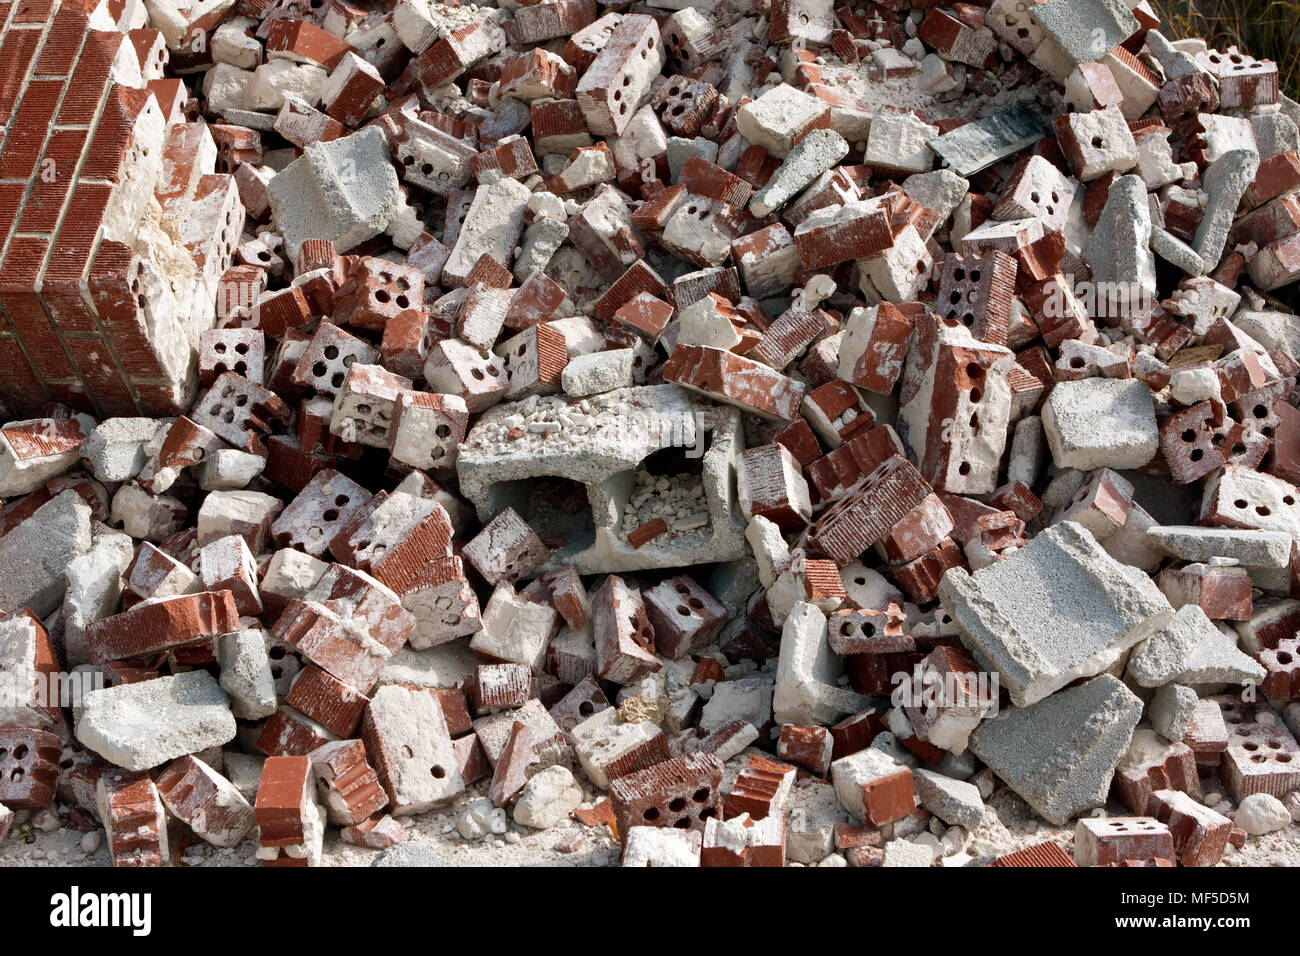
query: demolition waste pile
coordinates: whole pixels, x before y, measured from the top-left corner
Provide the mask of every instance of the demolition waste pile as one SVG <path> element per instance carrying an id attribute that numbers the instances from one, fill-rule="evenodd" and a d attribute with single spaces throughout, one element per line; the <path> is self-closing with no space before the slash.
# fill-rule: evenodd
<path id="1" fill-rule="evenodd" d="M 0 706 L 0 865 L 1195 866 L 1300 863 L 1300 359 L 1300 107 L 1279 91 L 1277 64 L 1172 35 L 1146 0 L 852 3 L 829 0 L 500 0 L 499 6 L 397 0 L 0 0 Z"/>

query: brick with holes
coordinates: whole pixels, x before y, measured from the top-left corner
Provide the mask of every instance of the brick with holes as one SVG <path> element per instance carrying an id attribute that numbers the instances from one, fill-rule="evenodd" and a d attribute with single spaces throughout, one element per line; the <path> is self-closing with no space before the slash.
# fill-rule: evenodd
<path id="1" fill-rule="evenodd" d="M 1075 830 L 1074 857 L 1077 864 L 1084 867 L 1103 866 L 1130 861 L 1145 861 L 1158 858 L 1172 861 L 1176 856 L 1173 837 L 1168 826 L 1152 817 L 1125 817 L 1083 818 L 1077 822 Z"/>
<path id="2" fill-rule="evenodd" d="M 445 469 L 454 467 L 459 444 L 464 438 L 468 422 L 468 412 L 463 397 L 413 390 L 400 393 L 396 400 L 390 435 L 390 451 L 394 459 L 419 469 Z"/>
<path id="3" fill-rule="evenodd" d="M 640 14 L 630 14 L 622 17 L 578 82 L 575 95 L 590 132 L 599 136 L 621 136 L 642 101 L 650 94 L 652 82 L 664 65 L 664 51 L 658 26 L 652 17 Z"/>
<path id="4" fill-rule="evenodd" d="M 424 376 L 429 385 L 439 392 L 461 397 L 470 413 L 481 412 L 495 404 L 504 397 L 509 387 L 509 377 L 503 362 L 486 349 L 481 349 L 458 339 L 446 339 L 435 344 L 430 350 L 424 369 Z"/>
<path id="5" fill-rule="evenodd" d="M 561 331 L 548 323 L 538 323 L 499 343 L 495 350 L 505 366 L 510 382 L 505 396 L 509 400 L 520 400 L 533 395 L 553 394 L 561 389 L 561 377 L 569 358 L 565 337 Z"/>
<path id="6" fill-rule="evenodd" d="M 376 362 L 380 353 L 367 342 L 352 335 L 330 322 L 322 321 L 296 365 L 291 377 L 291 384 L 333 396 L 342 388 L 352 365 L 358 363 L 368 364 Z"/>
<path id="7" fill-rule="evenodd" d="M 371 688 L 388 659 L 404 644 L 415 623 L 413 616 L 402 608 L 398 596 L 367 574 L 333 564 L 303 599 L 296 598 L 290 601 L 272 629 L 272 636 L 283 642 L 345 683 L 363 692 Z"/>
<path id="8" fill-rule="evenodd" d="M 424 276 L 415 268 L 371 257 L 360 257 L 353 261 L 345 280 L 334 292 L 333 320 L 337 323 L 369 331 L 380 331 L 401 312 L 422 306 L 424 292 Z"/>
<path id="9" fill-rule="evenodd" d="M 891 602 L 887 609 L 861 608 L 847 608 L 834 611 L 828 617 L 828 644 L 834 652 L 842 655 L 900 653 L 913 652 L 916 647 L 914 640 L 904 632 L 905 617 L 898 605 Z"/>
<path id="10" fill-rule="evenodd" d="M 624 685 L 632 684 L 641 678 L 660 669 L 662 665 L 655 655 L 655 635 L 641 593 L 616 575 L 609 575 L 592 597 L 592 628 L 595 641 L 597 674 L 600 678 Z"/>
<path id="11" fill-rule="evenodd" d="M 721 817 L 722 809 L 721 789 L 723 764 L 715 755 L 694 753 L 673 758 L 613 779 L 609 784 L 610 800 L 620 833 L 627 833 L 632 826 L 652 826 L 702 830 L 707 820 Z"/>
<path id="12" fill-rule="evenodd" d="M 402 605 L 415 617 L 416 623 L 409 636 L 411 646 L 416 649 L 426 649 L 477 633 L 482 627 L 479 601 L 465 574 L 461 557 L 454 556 L 429 561 L 401 594 Z"/>
<path id="13" fill-rule="evenodd" d="M 256 562 L 243 536 L 235 534 L 220 538 L 203 545 L 199 553 L 199 568 L 203 589 L 210 592 L 225 591 L 232 594 L 238 614 L 255 616 L 261 612 L 262 606 L 258 586 L 258 575 Z"/>
<path id="14" fill-rule="evenodd" d="M 399 490 L 390 495 L 383 493 L 376 496 L 366 508 L 357 512 L 352 521 L 335 536 L 330 545 L 330 552 L 338 560 L 368 574 L 397 593 L 403 593 L 420 574 L 428 560 L 450 556 L 454 530 L 448 513 L 435 498 L 412 494 Z"/>
<path id="15" fill-rule="evenodd" d="M 1253 793 L 1266 793 L 1280 797 L 1300 785 L 1300 746 L 1285 724 L 1271 711 L 1265 708 L 1257 708 L 1232 698 L 1220 699 L 1223 715 L 1229 730 L 1228 746 L 1221 758 L 1220 775 L 1231 796 L 1236 802 Z"/>
<path id="16" fill-rule="evenodd" d="M 425 690 L 386 684 L 375 693 L 363 719 L 362 732 L 368 755 L 391 802 L 389 811 L 395 816 L 421 813 L 448 802 L 461 792 L 464 786 L 442 708 L 437 697 Z"/>
<path id="17" fill-rule="evenodd" d="M 0 728 L 0 802 L 14 810 L 32 810 L 50 807 L 54 801 L 62 749 L 59 736 L 52 732 L 33 728 Z"/>
<path id="18" fill-rule="evenodd" d="M 646 612 L 654 631 L 656 650 L 671 659 L 679 659 L 699 652 L 716 638 L 727 619 L 726 610 L 712 595 L 688 576 L 682 575 L 666 580 L 643 592 Z"/>
<path id="19" fill-rule="evenodd" d="M 343 383 L 335 395 L 329 431 L 347 442 L 354 442 L 386 449 L 389 443 L 396 401 L 399 395 L 413 386 L 412 380 L 391 372 L 381 366 L 354 362 L 349 368 Z"/>
<path id="20" fill-rule="evenodd" d="M 189 417 L 238 449 L 265 456 L 264 439 L 276 423 L 287 423 L 290 416 L 290 409 L 278 396 L 262 386 L 235 372 L 226 372 L 216 378 L 211 387 L 201 395 L 190 412 Z"/>
<path id="21" fill-rule="evenodd" d="M 256 384 L 263 384 L 263 368 L 265 361 L 265 337 L 261 331 L 254 329 L 227 328 L 203 331 L 200 336 L 199 347 L 199 371 L 201 384 L 209 387 L 217 377 L 227 371 L 232 371 L 244 376 Z"/>
<path id="22" fill-rule="evenodd" d="M 277 517 L 271 528 L 272 535 L 280 546 L 298 549 L 316 557 L 324 555 L 333 537 L 371 497 L 369 492 L 350 478 L 333 469 L 327 468 L 316 473 L 299 493 Z"/>
<path id="23" fill-rule="evenodd" d="M 979 256 L 948 255 L 942 264 L 936 309 L 945 320 L 959 322 L 969 328 L 976 339 L 994 345 L 1005 346 L 1010 316 L 1015 295 L 1017 263 L 1011 256 L 997 250 L 991 250 Z"/>

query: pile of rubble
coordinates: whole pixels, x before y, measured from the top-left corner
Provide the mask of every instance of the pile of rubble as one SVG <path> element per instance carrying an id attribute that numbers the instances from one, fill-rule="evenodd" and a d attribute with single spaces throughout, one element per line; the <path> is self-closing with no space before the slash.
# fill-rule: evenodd
<path id="1" fill-rule="evenodd" d="M 1279 94 L 1276 64 L 1166 36 L 1146 0 L 843 3 L 826 0 L 549 0 L 482 6 L 414 0 L 0 0 L 0 402 L 0 830 L 12 841 L 39 829 L 103 830 L 115 865 L 167 865 L 179 844 L 255 845 L 264 865 L 317 865 L 333 840 L 398 853 L 412 816 L 464 805 L 452 840 L 580 826 L 616 837 L 624 865 L 1209 865 L 1300 813 L 1300 318 L 1269 294 L 1300 279 L 1300 107 Z M 992 856 L 974 838 L 1008 790 L 1068 837 Z"/>

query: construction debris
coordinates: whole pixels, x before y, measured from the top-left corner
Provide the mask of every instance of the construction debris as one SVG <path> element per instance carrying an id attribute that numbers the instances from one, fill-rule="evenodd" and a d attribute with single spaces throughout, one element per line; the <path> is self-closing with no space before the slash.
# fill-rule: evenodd
<path id="1" fill-rule="evenodd" d="M 54 0 L 0 7 L 0 646 L 0 863 L 23 835 L 85 829 L 87 852 L 121 867 L 216 861 L 281 866 L 560 862 L 634 866 L 1214 865 L 1244 847 L 1260 860 L 1300 802 L 1300 323 L 1285 299 L 1300 278 L 1300 106 L 1278 92 L 1276 64 L 1165 35 L 1151 6 L 1101 0 L 840 6 L 817 0 L 715 2 L 335 3 Z"/>

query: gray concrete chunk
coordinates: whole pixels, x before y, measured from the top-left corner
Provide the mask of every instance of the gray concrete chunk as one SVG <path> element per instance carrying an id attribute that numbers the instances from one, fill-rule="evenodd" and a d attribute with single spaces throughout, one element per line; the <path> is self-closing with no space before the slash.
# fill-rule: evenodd
<path id="1" fill-rule="evenodd" d="M 1290 564 L 1291 536 L 1283 532 L 1219 527 L 1165 525 L 1149 528 L 1146 533 L 1148 538 L 1165 553 L 1185 561 L 1206 562 L 1215 557 L 1232 558 L 1242 566 L 1278 568 L 1286 567 Z"/>
<path id="2" fill-rule="evenodd" d="M 1148 463 L 1157 451 L 1159 440 L 1153 399 L 1147 386 L 1139 380 L 1090 378 L 1058 383 L 1052 390 L 1043 408 L 1042 420 L 1048 444 L 1057 468 L 1075 468 L 1088 471 L 1107 466 L 1119 470 L 1137 468 Z"/>
<path id="3" fill-rule="evenodd" d="M 1142 701 L 1114 677 L 1104 674 L 1084 684 L 1057 693 L 1028 707 L 1010 709 L 983 723 L 972 734 L 969 748 L 1040 815 L 1058 826 L 1085 811 L 1105 803 L 1116 766 L 1127 751 L 1131 736 L 1142 714 Z"/>
<path id="4" fill-rule="evenodd" d="M 1123 652 L 1151 633 L 1147 622 L 1158 623 L 1173 613 L 1168 601 L 1146 574 L 1112 559 L 1085 529 L 1073 522 L 1062 522 L 1038 534 L 1027 546 L 973 575 L 960 568 L 950 569 L 941 580 L 939 594 L 944 607 L 961 629 L 962 639 L 982 665 L 996 670 L 1018 707 L 1034 703 L 1079 678 L 1097 675 L 1115 663 Z"/>
<path id="5" fill-rule="evenodd" d="M 301 156 L 273 178 L 268 187 L 273 218 L 284 239 L 289 261 L 296 261 L 303 240 L 310 238 L 331 239 L 340 254 L 383 232 L 403 203 L 387 140 L 379 127 L 370 127 L 343 138 L 308 145 Z"/>
<path id="6" fill-rule="evenodd" d="M 1262 681 L 1266 672 L 1260 664 L 1236 648 L 1234 640 L 1220 633 L 1199 605 L 1189 604 L 1180 608 L 1172 618 L 1136 647 L 1128 663 L 1128 675 L 1142 687 L 1156 687 L 1173 682 L 1185 684 Z"/>
<path id="7" fill-rule="evenodd" d="M 92 544 L 91 509 L 75 491 L 67 490 L 43 505 L 0 540 L 0 613 L 6 613 L 26 607 L 42 619 L 61 605 L 66 588 L 65 571 L 71 561 L 89 550 Z"/>
<path id="8" fill-rule="evenodd" d="M 257 629 L 246 629 L 217 637 L 217 655 L 220 668 L 219 684 L 231 696 L 231 708 L 236 717 L 254 720 L 270 716 L 276 710 L 277 700 L 275 685 L 263 632 Z"/>
<path id="9" fill-rule="evenodd" d="M 205 671 L 191 671 L 182 674 L 92 691 L 84 699 L 84 707 L 76 723 L 75 735 L 82 744 L 117 765 L 132 771 L 146 770 L 183 755 L 222 745 L 235 737 L 236 725 L 227 698 L 215 679 Z"/>
<path id="10" fill-rule="evenodd" d="M 925 809 L 950 825 L 960 825 L 972 831 L 979 826 L 983 816 L 984 804 L 978 789 L 975 785 L 948 777 L 926 769 L 913 769 L 916 795 Z"/>

